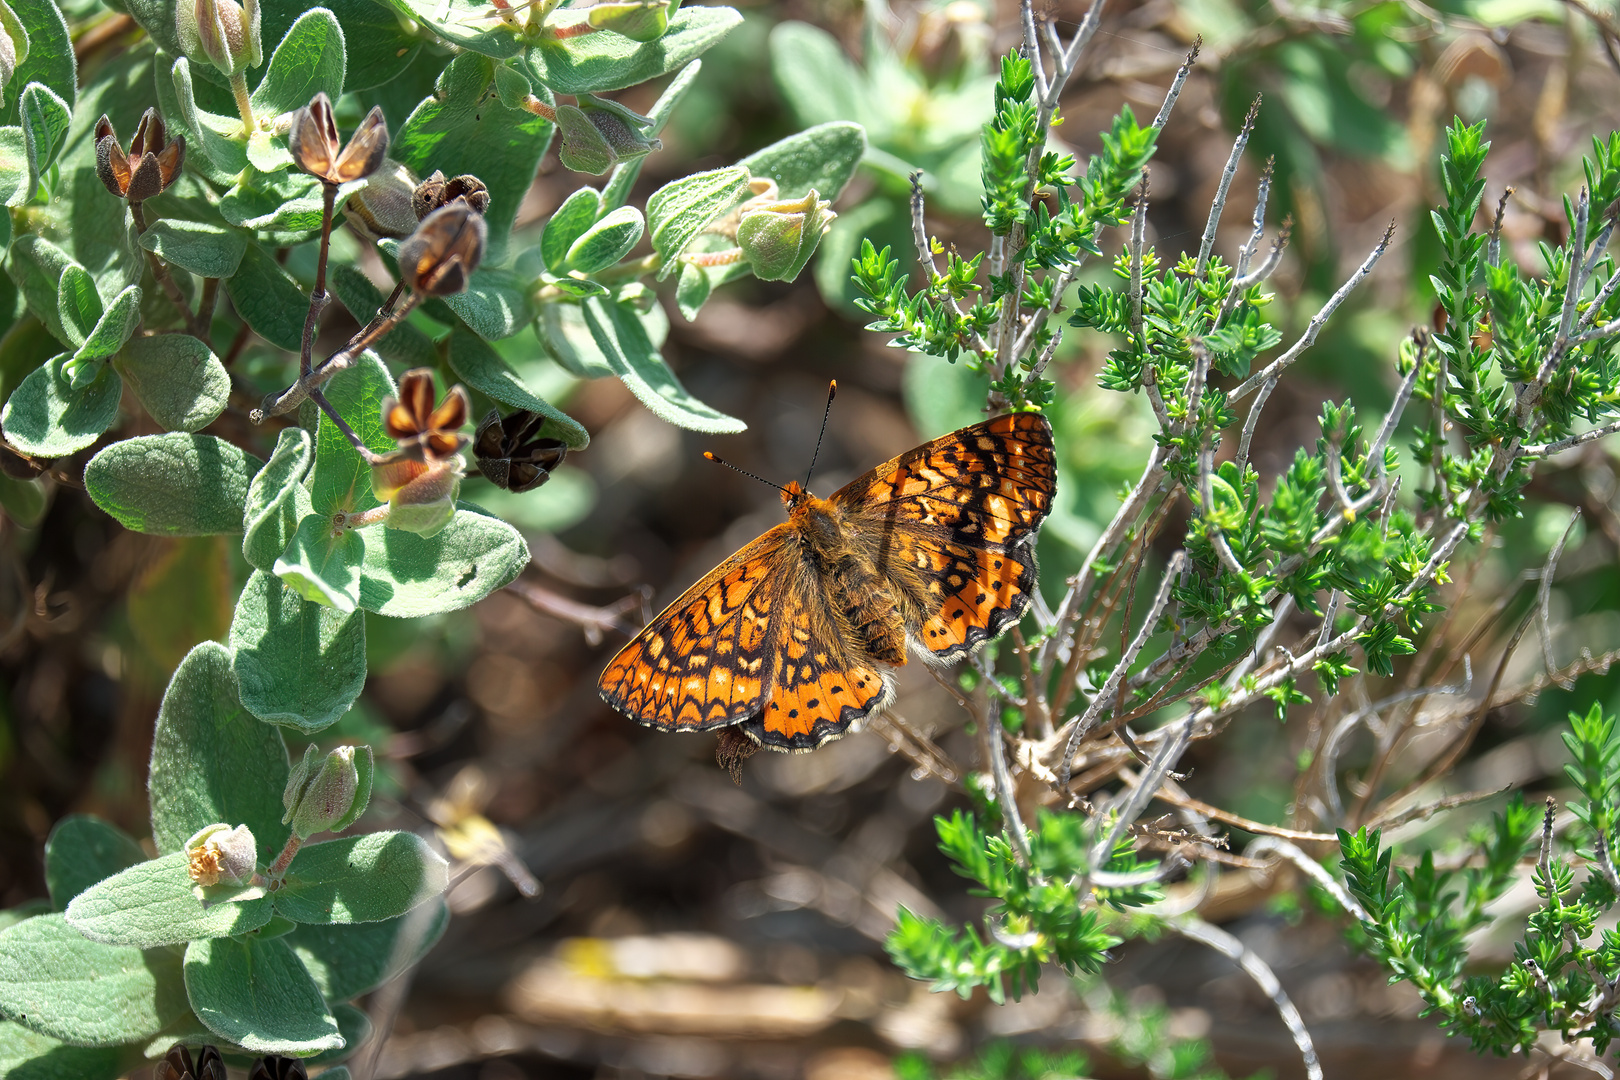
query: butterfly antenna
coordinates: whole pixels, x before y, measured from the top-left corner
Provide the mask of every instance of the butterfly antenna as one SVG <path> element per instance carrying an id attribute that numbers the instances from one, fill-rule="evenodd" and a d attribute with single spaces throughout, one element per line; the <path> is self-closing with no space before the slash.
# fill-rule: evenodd
<path id="1" fill-rule="evenodd" d="M 707 459 L 731 469 L 745 476 L 749 477 L 783 492 L 787 492 L 786 488 L 728 462 L 714 454 L 706 451 L 703 456 Z"/>
<path id="2" fill-rule="evenodd" d="M 814 469 L 830 415 L 830 409 L 836 394 L 836 380 L 832 380 L 829 385 L 829 389 L 823 421 L 816 446 L 804 485 L 807 490 Z"/>

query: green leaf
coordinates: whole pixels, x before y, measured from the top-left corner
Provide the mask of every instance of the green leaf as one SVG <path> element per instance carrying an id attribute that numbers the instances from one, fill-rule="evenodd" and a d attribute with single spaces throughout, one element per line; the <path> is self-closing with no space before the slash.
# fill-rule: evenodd
<path id="1" fill-rule="evenodd" d="M 272 456 L 250 485 L 244 510 L 244 529 L 243 554 L 251 566 L 269 572 L 296 532 L 299 522 L 313 511 L 310 496 L 302 481 L 313 457 L 312 439 L 302 428 L 290 427 L 282 430 Z"/>
<path id="2" fill-rule="evenodd" d="M 91 1048 L 71 1046 L 37 1033 L 19 1024 L 0 1022 L 0 1075 L 10 1080 L 115 1080 L 126 1071 L 126 1052 L 116 1047 Z"/>
<path id="3" fill-rule="evenodd" d="M 309 301 L 297 284 L 272 258 L 256 245 L 249 245 L 245 251 L 237 272 L 225 281 L 225 289 L 236 309 L 256 333 L 277 347 L 296 353 L 300 348 Z"/>
<path id="4" fill-rule="evenodd" d="M 229 543 L 223 535 L 175 538 L 153 545 L 153 554 L 129 590 L 126 606 L 130 630 L 136 646 L 129 654 L 134 661 L 145 658 L 150 664 L 150 679 L 157 683 L 174 670 L 197 643 L 223 638 L 228 629 L 237 586 L 233 580 Z"/>
<path id="5" fill-rule="evenodd" d="M 665 185 L 651 195 L 646 206 L 653 248 L 664 259 L 658 278 L 666 278 L 679 267 L 678 256 L 705 227 L 726 213 L 748 193 L 749 172 L 743 165 L 729 167 L 691 175 Z"/>
<path id="6" fill-rule="evenodd" d="M 366 541 L 359 531 L 340 530 L 334 535 L 331 515 L 316 512 L 308 515 L 301 521 L 292 539 L 272 567 L 272 572 L 303 598 L 335 609 L 340 612 L 352 612 L 360 601 L 361 570 L 366 554 Z"/>
<path id="7" fill-rule="evenodd" d="M 783 199 L 801 198 L 813 188 L 829 201 L 834 201 L 852 177 L 867 149 L 866 131 L 858 124 L 840 121 L 822 124 L 783 139 L 748 156 L 739 163 L 748 169 L 752 177 L 772 180 L 777 184 L 779 197 Z"/>
<path id="8" fill-rule="evenodd" d="M 559 39 L 547 37 L 528 52 L 525 58 L 533 77 L 558 93 L 571 94 L 621 89 L 673 72 L 710 49 L 742 22 L 742 16 L 731 7 L 684 7 L 670 19 L 668 29 L 658 40 L 642 43 L 614 33 L 596 33 Z M 553 21 L 560 27 L 567 24 L 555 15 Z"/>
<path id="9" fill-rule="evenodd" d="M 458 610 L 476 602 L 515 579 L 529 562 L 529 549 L 521 534 L 508 524 L 467 503 L 459 503 L 455 515 L 445 528 L 430 538 L 398 529 L 366 529 L 365 566 L 360 588 L 360 605 L 376 614 L 399 617 L 412 617 Z"/>
<path id="10" fill-rule="evenodd" d="M 467 289 L 461 293 L 444 297 L 444 301 L 473 331 L 486 340 L 500 340 L 514 335 L 534 320 L 536 313 L 524 279 L 510 269 L 481 266 L 470 276 Z"/>
<path id="11" fill-rule="evenodd" d="M 15 449 L 34 456 L 49 458 L 65 457 L 92 444 L 116 420 L 122 385 L 118 377 L 103 364 L 92 382 L 80 388 L 74 388 L 63 370 L 72 357 L 64 352 L 30 373 L 10 396 L 0 416 L 0 426 Z"/>
<path id="12" fill-rule="evenodd" d="M 50 913 L 53 909 L 47 900 L 36 899 L 25 901 L 17 907 L 0 910 L 0 932 L 27 919 Z"/>
<path id="13" fill-rule="evenodd" d="M 258 721 L 240 706 L 230 650 L 216 642 L 204 642 L 191 651 L 175 672 L 162 701 L 155 730 L 149 776 L 153 838 L 159 851 L 181 853 L 185 843 L 197 830 L 212 823 L 246 824 L 254 834 L 261 853 L 278 851 L 290 831 L 280 823 L 284 812 L 281 799 L 290 768 L 279 729 Z"/>
<path id="14" fill-rule="evenodd" d="M 57 5 L 41 0 L 26 0 L 15 4 L 12 9 L 25 29 L 28 39 L 27 59 L 17 65 L 7 86 L 25 86 L 36 82 L 44 85 L 71 109 L 75 105 L 77 80 L 75 55 L 67 24 Z M 20 99 L 14 99 L 8 92 L 0 106 L 0 124 L 10 125 L 20 123 Z"/>
<path id="15" fill-rule="evenodd" d="M 349 924 L 300 924 L 284 938 L 305 966 L 328 1001 L 346 1001 L 370 992 L 418 961 L 440 939 L 449 921 L 448 906 L 441 900 L 421 904 L 405 914 L 383 921 Z"/>
<path id="16" fill-rule="evenodd" d="M 82 266 L 71 262 L 62 268 L 62 273 L 57 283 L 57 308 L 61 326 L 66 335 L 66 343 L 75 348 L 84 344 L 94 330 L 105 310 L 98 293 L 94 279 Z"/>
<path id="17" fill-rule="evenodd" d="M 257 570 L 248 579 L 232 620 L 229 642 L 234 651 L 233 663 L 243 704 L 259 719 L 312 733 L 329 726 L 349 710 L 363 689 L 367 670 L 364 617 L 356 611 L 344 615 L 326 606 L 303 600 L 276 577 Z"/>
<path id="18" fill-rule="evenodd" d="M 0 510 L 18 525 L 31 529 L 38 526 L 49 506 L 41 480 L 20 480 L 0 474 Z"/>
<path id="19" fill-rule="evenodd" d="M 626 206 L 614 210 L 602 217 L 571 245 L 565 257 L 565 268 L 585 274 L 593 274 L 612 266 L 627 254 L 641 238 L 645 224 L 639 209 Z"/>
<path id="20" fill-rule="evenodd" d="M 646 115 L 652 124 L 643 131 L 648 138 L 656 137 L 667 123 L 676 107 L 693 85 L 702 67 L 701 60 L 693 60 L 684 67 L 668 82 L 660 95 Z M 602 208 L 606 210 L 616 209 L 625 204 L 640 174 L 645 157 L 637 156 L 616 166 L 600 194 Z"/>
<path id="21" fill-rule="evenodd" d="M 58 299 L 58 284 L 68 267 L 77 265 L 71 256 L 51 242 L 35 235 L 22 235 L 12 244 L 7 271 L 26 301 L 31 312 L 45 324 L 55 338 L 66 346 L 75 348 L 83 339 L 82 333 L 74 341 L 63 326 Z M 93 325 L 95 316 L 91 316 L 88 325 Z"/>
<path id="22" fill-rule="evenodd" d="M 343 1047 L 327 1050 L 303 1060 L 307 1066 L 323 1065 L 349 1059 L 372 1035 L 372 1025 L 367 1012 L 351 1004 L 340 1003 L 329 1006 L 344 1042 Z M 346 1066 L 322 1071 L 321 1076 L 334 1080 L 351 1080 Z"/>
<path id="23" fill-rule="evenodd" d="M 207 427 L 226 409 L 231 387 L 230 378 L 221 361 L 203 341 L 188 335 L 175 333 L 132 337 L 114 359 L 114 366 L 154 420 L 168 431 L 195 432 Z"/>
<path id="24" fill-rule="evenodd" d="M 225 937 L 246 933 L 266 923 L 272 914 L 270 899 L 265 897 L 218 904 L 205 908 L 195 893 L 188 871 L 188 854 L 178 851 L 128 868 L 81 893 L 69 905 L 65 913 L 66 922 L 86 938 L 103 944 L 149 949 L 207 938 Z"/>
<path id="25" fill-rule="evenodd" d="M 477 0 L 382 0 L 407 18 L 421 23 L 447 42 L 470 52 L 500 60 L 509 59 L 522 51 L 522 41 L 517 33 L 501 24 L 490 27 L 488 4 Z"/>
<path id="26" fill-rule="evenodd" d="M 45 873 L 48 890 L 55 908 L 60 911 L 80 892 L 124 869 L 146 860 L 146 855 L 134 840 L 111 823 L 90 815 L 72 814 L 60 820 L 53 828 L 45 846 Z"/>
<path id="27" fill-rule="evenodd" d="M 23 130 L 28 167 L 27 185 L 12 198 L 16 205 L 23 205 L 35 196 L 42 178 L 55 162 L 62 148 L 71 120 L 71 107 L 50 88 L 39 82 L 32 82 L 26 86 L 19 100 L 21 126 Z"/>
<path id="28" fill-rule="evenodd" d="M 109 946 L 88 940 L 55 913 L 23 921 L 0 934 L 0 1014 L 47 1036 L 89 1046 L 113 1046 L 151 1037 L 188 1011 L 178 958 L 170 951 Z"/>
<path id="29" fill-rule="evenodd" d="M 360 325 L 365 326 L 381 308 L 385 300 L 383 294 L 358 267 L 345 263 L 338 263 L 329 268 L 328 288 Z M 408 320 L 399 323 L 372 347 L 378 355 L 407 369 L 436 365 L 437 355 L 433 341 L 418 327 Z"/>
<path id="30" fill-rule="evenodd" d="M 712 290 L 712 284 L 709 269 L 693 264 L 686 264 L 682 269 L 677 284 L 676 297 L 678 307 L 682 314 L 689 322 L 695 319 L 699 311 L 708 298 Z"/>
<path id="31" fill-rule="evenodd" d="M 716 410 L 692 396 L 677 379 L 651 341 L 642 323 L 626 305 L 592 297 L 581 304 L 584 319 L 599 349 L 614 372 L 648 409 L 665 421 L 692 430 L 714 433 L 735 433 L 747 429 L 743 422 Z"/>
<path id="32" fill-rule="evenodd" d="M 85 468 L 85 488 L 97 505 L 133 531 L 170 536 L 234 534 L 242 530 L 242 509 L 252 480 L 264 463 L 230 443 L 211 435 L 173 433 L 136 437 L 111 444 L 99 452 Z"/>
<path id="33" fill-rule="evenodd" d="M 582 449 L 589 444 L 589 434 L 581 424 L 531 392 L 499 353 L 483 341 L 464 331 L 455 331 L 449 338 L 448 359 L 452 370 L 471 387 L 501 404 L 542 414 L 547 418 L 542 428 L 543 435 L 561 439 L 572 449 Z"/>
<path id="34" fill-rule="evenodd" d="M 264 173 L 250 170 L 219 199 L 219 213 L 232 225 L 255 231 L 267 246 L 290 246 L 318 236 L 324 212 L 324 199 L 321 182 L 305 173 L 283 171 Z M 266 163 L 282 169 L 291 161 L 289 154 L 284 164 L 278 156 L 273 163 L 266 157 Z M 349 184 L 339 188 L 339 203 L 353 190 Z"/>
<path id="35" fill-rule="evenodd" d="M 564 274 L 567 269 L 567 255 L 570 248 L 595 222 L 601 213 L 602 203 L 599 193 L 594 188 L 584 187 L 572 193 L 545 223 L 540 241 L 540 248 L 544 265 L 554 274 Z"/>
<path id="36" fill-rule="evenodd" d="M 839 121 L 872 121 L 873 113 L 882 111 L 870 88 L 866 77 L 848 58 L 843 47 L 833 35 L 822 29 L 802 22 L 784 21 L 771 30 L 769 41 L 772 75 L 782 95 L 801 124 L 811 125 Z"/>
<path id="37" fill-rule="evenodd" d="M 343 1046 L 343 1037 L 312 979 L 282 938 L 263 940 L 251 938 L 244 940 L 198 940 L 187 946 L 184 963 L 185 981 L 193 1012 L 218 1036 L 255 1053 L 306 1055 Z"/>
<path id="38" fill-rule="evenodd" d="M 554 133 L 552 124 L 524 110 L 508 108 L 489 89 L 493 79 L 491 62 L 484 57 L 470 53 L 456 57 L 440 74 L 434 94 L 420 103 L 391 141 L 389 155 L 423 177 L 438 169 L 448 176 L 468 173 L 478 176 L 489 188 L 490 202 L 485 218 L 490 233 L 485 262 L 498 263 L 503 256 L 516 213 Z"/>
<path id="39" fill-rule="evenodd" d="M 370 467 L 344 435 L 323 411 L 319 415 L 314 469 L 310 482 L 312 503 L 316 512 L 329 518 L 335 512 L 358 512 L 380 505 L 371 488 Z M 323 393 L 336 412 L 343 417 L 368 448 L 379 454 L 394 450 L 398 445 L 383 427 L 381 409 L 384 400 L 398 393 L 391 377 L 379 359 L 368 351 L 362 354 L 354 366 L 336 374 L 327 382 Z"/>
<path id="40" fill-rule="evenodd" d="M 228 278 L 236 273 L 247 246 L 247 240 L 237 230 L 213 224 L 181 220 L 161 220 L 152 224 L 138 239 L 142 247 L 157 254 L 168 263 L 206 278 Z"/>
<path id="41" fill-rule="evenodd" d="M 377 922 L 396 918 L 444 892 L 448 882 L 448 863 L 415 833 L 393 831 L 373 833 L 303 846 L 295 856 L 283 884 L 271 897 L 278 913 L 300 924 L 341 924 Z"/>
<path id="42" fill-rule="evenodd" d="M 0 201 L 9 205 L 14 202 L 20 205 L 29 197 L 27 190 L 31 180 L 26 138 L 20 126 L 0 127 Z M 0 249 L 9 246 L 12 235 L 12 225 L 9 214 L 0 215 Z"/>
<path id="43" fill-rule="evenodd" d="M 188 137 L 188 152 L 199 151 L 220 177 L 237 175 L 248 167 L 245 141 L 238 141 L 243 127 L 240 118 L 211 113 L 199 107 L 196 102 L 189 59 L 180 55 L 173 63 L 170 74 L 178 115 L 170 114 L 171 120 L 177 119 Z"/>
<path id="44" fill-rule="evenodd" d="M 275 116 L 304 107 L 321 91 L 334 101 L 342 96 L 346 71 L 346 58 L 344 33 L 336 17 L 324 8 L 314 8 L 298 19 L 289 29 L 270 58 L 263 79 L 250 97 L 254 116 Z"/>
<path id="45" fill-rule="evenodd" d="M 139 286 L 132 285 L 119 293 L 101 314 L 75 355 L 75 361 L 81 365 L 88 361 L 101 360 L 114 355 L 131 337 L 141 320 L 140 307 L 142 292 Z M 64 284 L 69 276 L 64 275 Z"/>

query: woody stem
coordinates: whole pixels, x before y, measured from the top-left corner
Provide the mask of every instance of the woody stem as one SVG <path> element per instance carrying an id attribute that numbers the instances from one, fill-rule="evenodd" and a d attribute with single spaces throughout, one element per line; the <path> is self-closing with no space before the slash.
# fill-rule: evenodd
<path id="1" fill-rule="evenodd" d="M 331 231 L 337 186 L 329 182 L 323 184 L 323 208 L 322 229 L 317 268 L 301 344 L 300 367 L 301 377 L 307 377 L 311 371 L 311 357 L 321 313 L 329 300 L 326 288 L 326 277 Z"/>
<path id="2" fill-rule="evenodd" d="M 324 396 L 321 390 L 313 388 L 308 390 L 308 398 L 321 409 L 338 429 L 351 443 L 361 458 L 369 464 L 375 464 L 381 459 L 359 437 Z"/>

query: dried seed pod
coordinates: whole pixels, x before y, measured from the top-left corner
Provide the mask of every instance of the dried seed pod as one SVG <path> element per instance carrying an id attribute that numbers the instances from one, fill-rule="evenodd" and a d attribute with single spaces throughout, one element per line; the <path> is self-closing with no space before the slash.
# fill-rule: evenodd
<path id="1" fill-rule="evenodd" d="M 541 414 L 520 410 L 502 419 L 497 409 L 492 409 L 478 426 L 473 443 L 473 452 L 480 472 L 499 487 L 517 493 L 529 491 L 546 483 L 551 473 L 566 458 L 567 446 L 557 439 L 536 437 L 546 417 Z"/>
<path id="2" fill-rule="evenodd" d="M 139 203 L 156 196 L 173 184 L 180 174 L 185 155 L 185 136 L 176 136 L 172 142 L 168 140 L 165 124 L 155 108 L 149 108 L 143 115 L 127 155 L 121 147 L 110 119 L 105 114 L 98 120 L 94 132 L 98 177 L 111 193 L 132 203 Z"/>
<path id="3" fill-rule="evenodd" d="M 248 1080 L 308 1080 L 307 1071 L 302 1061 L 298 1059 L 276 1055 L 267 1055 L 255 1061 L 248 1075 Z"/>
<path id="4" fill-rule="evenodd" d="M 350 225 L 371 243 L 382 238 L 404 239 L 414 231 L 419 220 L 413 209 L 413 194 L 418 185 L 408 167 L 386 158 L 379 169 L 367 179 L 366 183 L 347 197 L 342 211 Z"/>
<path id="5" fill-rule="evenodd" d="M 464 200 L 468 206 L 480 215 L 485 213 L 489 204 L 488 189 L 478 177 L 468 174 L 461 174 L 447 181 L 442 172 L 436 171 L 419 185 L 413 194 L 413 208 L 419 221 L 433 211 L 458 199 Z"/>
<path id="6" fill-rule="evenodd" d="M 332 185 L 363 179 L 376 171 L 384 161 L 389 141 L 387 127 L 380 107 L 373 107 L 346 146 L 341 147 L 330 100 L 324 92 L 319 92 L 309 104 L 295 113 L 288 139 L 289 152 L 300 169 Z"/>
<path id="7" fill-rule="evenodd" d="M 453 456 L 466 446 L 467 437 L 458 430 L 465 425 L 470 411 L 470 400 L 462 386 L 453 386 L 443 400 L 435 408 L 432 370 L 419 367 L 408 372 L 400 379 L 400 399 L 386 398 L 382 406 L 382 417 L 386 432 L 398 441 L 402 449 L 420 446 L 428 460 Z"/>
<path id="8" fill-rule="evenodd" d="M 431 212 L 408 239 L 401 244 L 398 255 L 400 273 L 407 286 L 417 293 L 434 296 L 454 295 L 465 290 L 469 277 L 481 261 L 487 235 L 485 221 L 463 200 L 457 200 Z"/>
<path id="9" fill-rule="evenodd" d="M 189 1049 L 183 1044 L 177 1043 L 172 1045 L 161 1061 L 154 1067 L 153 1080 L 227 1080 L 227 1071 L 220 1053 L 216 1047 L 209 1045 L 200 1046 L 198 1057 L 194 1060 Z"/>

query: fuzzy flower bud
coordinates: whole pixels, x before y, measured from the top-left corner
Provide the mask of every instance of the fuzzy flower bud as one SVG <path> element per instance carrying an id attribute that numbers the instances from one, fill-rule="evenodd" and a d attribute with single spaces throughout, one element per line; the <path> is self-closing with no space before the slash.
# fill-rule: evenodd
<path id="1" fill-rule="evenodd" d="M 206 60 L 229 78 L 263 63 L 261 20 L 258 0 L 179 0 L 176 6 L 178 33 L 183 50 L 195 60 Z"/>
<path id="2" fill-rule="evenodd" d="M 587 23 L 594 27 L 615 32 L 639 42 L 657 41 L 667 31 L 669 19 L 679 10 L 682 0 L 600 0 L 587 9 Z"/>
<path id="3" fill-rule="evenodd" d="M 737 241 L 757 278 L 763 280 L 793 280 L 802 269 L 837 215 L 830 210 L 830 202 L 821 199 L 812 188 L 802 199 L 766 203 L 744 211 L 738 226 Z"/>
<path id="4" fill-rule="evenodd" d="M 576 105 L 559 105 L 556 110 L 556 122 L 560 136 L 559 157 L 563 165 L 572 171 L 601 176 L 620 163 L 636 159 L 663 147 L 661 141 L 643 134 L 654 122 L 616 102 L 589 94 L 579 94 Z"/>
<path id="5" fill-rule="evenodd" d="M 237 886 L 249 883 L 257 870 L 257 851 L 255 838 L 247 825 L 240 825 L 233 829 L 223 822 L 205 827 L 192 836 L 186 845 L 189 875 L 196 884 L 206 887 L 222 884 Z"/>
<path id="6" fill-rule="evenodd" d="M 321 758 L 316 747 L 311 743 L 300 763 L 293 769 L 283 795 L 284 815 L 283 824 L 290 824 L 295 835 L 302 841 L 321 831 L 341 831 L 360 816 L 369 800 L 373 762 L 371 747 L 341 746 Z"/>

